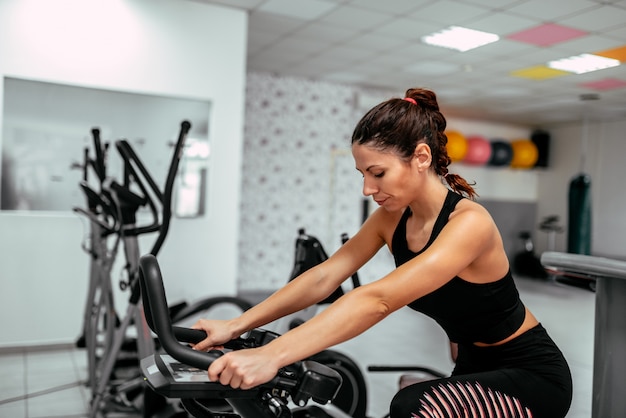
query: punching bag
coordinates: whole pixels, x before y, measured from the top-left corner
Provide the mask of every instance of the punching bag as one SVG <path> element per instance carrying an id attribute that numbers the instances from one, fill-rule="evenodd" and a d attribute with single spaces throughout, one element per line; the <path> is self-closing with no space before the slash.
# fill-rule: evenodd
<path id="1" fill-rule="evenodd" d="M 592 230 L 591 207 L 591 178 L 588 174 L 581 173 L 573 178 L 570 182 L 569 186 L 568 201 L 568 245 L 567 252 L 576 254 L 591 255 L 591 238 Z"/>

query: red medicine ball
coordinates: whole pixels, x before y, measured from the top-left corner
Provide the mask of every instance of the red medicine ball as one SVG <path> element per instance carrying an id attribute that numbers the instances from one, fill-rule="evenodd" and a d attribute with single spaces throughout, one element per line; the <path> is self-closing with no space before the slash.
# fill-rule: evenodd
<path id="1" fill-rule="evenodd" d="M 481 136 L 475 135 L 467 138 L 468 145 L 468 149 L 466 154 L 463 160 L 464 163 L 472 165 L 484 165 L 490 161 L 492 150 L 490 141 Z"/>

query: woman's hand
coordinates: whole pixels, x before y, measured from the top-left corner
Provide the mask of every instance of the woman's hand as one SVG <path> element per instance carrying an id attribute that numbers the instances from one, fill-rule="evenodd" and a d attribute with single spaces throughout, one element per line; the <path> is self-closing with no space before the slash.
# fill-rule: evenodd
<path id="1" fill-rule="evenodd" d="M 236 389 L 249 389 L 267 382 L 273 379 L 278 372 L 279 367 L 276 362 L 276 356 L 264 347 L 259 348 L 238 350 L 227 353 L 213 361 L 208 370 L 208 376 L 211 381 L 218 381 L 224 385 L 228 385 Z"/>
<path id="2" fill-rule="evenodd" d="M 192 346 L 195 350 L 202 351 L 207 351 L 215 349 L 223 349 L 223 344 L 239 336 L 237 335 L 233 336 L 233 328 L 228 320 L 213 320 L 199 319 L 191 328 L 203 330 L 207 333 L 207 338 L 196 344 L 192 344 Z"/>

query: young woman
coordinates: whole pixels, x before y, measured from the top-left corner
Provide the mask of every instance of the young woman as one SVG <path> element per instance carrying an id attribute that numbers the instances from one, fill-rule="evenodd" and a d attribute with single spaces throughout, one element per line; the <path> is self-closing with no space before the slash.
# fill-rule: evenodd
<path id="1" fill-rule="evenodd" d="M 194 348 L 207 351 L 249 330 L 316 303 L 326 297 L 386 245 L 394 256 L 397 268 L 383 278 L 350 291 L 317 316 L 261 348 L 231 352 L 214 362 L 208 371 L 210 378 L 232 387 L 247 389 L 271 380 L 280 368 L 358 335 L 401 307 L 408 306 L 435 319 L 446 332 L 458 353 L 451 377 L 418 383 L 402 389 L 393 399 L 390 409 L 391 418 L 504 416 L 557 418 L 565 416 L 571 403 L 572 387 L 570 371 L 562 354 L 538 321 L 520 300 L 498 230 L 488 212 L 473 200 L 476 191 L 462 178 L 447 171 L 450 160 L 446 150 L 446 121 L 439 109 L 434 92 L 422 89 L 408 89 L 405 98 L 393 98 L 374 107 L 358 123 L 352 136 L 352 151 L 357 170 L 363 175 L 363 194 L 372 197 L 379 206 L 354 236 L 326 261 L 304 273 L 261 303 L 234 319 L 226 321 L 201 320 L 194 327 L 206 330 L 208 337 Z"/>

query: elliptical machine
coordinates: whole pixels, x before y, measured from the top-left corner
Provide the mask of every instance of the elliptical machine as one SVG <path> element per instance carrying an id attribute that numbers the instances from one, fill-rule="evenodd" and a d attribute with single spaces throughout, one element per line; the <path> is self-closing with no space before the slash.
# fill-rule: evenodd
<path id="1" fill-rule="evenodd" d="M 115 145 L 124 163 L 123 181 L 118 182 L 106 174 L 105 158 L 108 147 L 102 147 L 98 129 L 92 130 L 97 159 L 91 160 L 85 151 L 85 172 L 81 187 L 87 197 L 88 210 L 74 208 L 75 212 L 87 217 L 91 225 L 89 254 L 91 261 L 88 292 L 84 315 L 83 334 L 77 345 L 85 344 L 88 360 L 88 383 L 91 393 L 89 416 L 93 418 L 105 416 L 110 412 L 142 412 L 146 418 L 166 408 L 164 399 L 153 396 L 144 383 L 139 367 L 139 360 L 152 354 L 157 347 L 144 318 L 139 281 L 139 235 L 156 232 L 158 234 L 149 254 L 155 255 L 160 251 L 169 230 L 173 188 L 186 137 L 191 127 L 188 121 L 183 120 L 162 192 L 127 140 L 117 140 Z M 192 304 L 182 304 L 168 310 L 175 322 L 206 316 L 205 312 L 217 306 L 229 305 L 241 312 L 251 307 L 250 303 L 238 297 L 217 296 L 202 299 Z M 116 260 L 118 248 L 123 249 L 127 280 L 119 282 L 121 289 L 130 291 L 124 315 L 117 315 L 113 298 L 111 267 Z M 87 172 L 90 167 L 96 172 L 100 185 L 100 191 L 93 190 L 87 182 Z M 146 206 L 151 214 L 151 221 L 137 225 L 137 211 Z"/>

